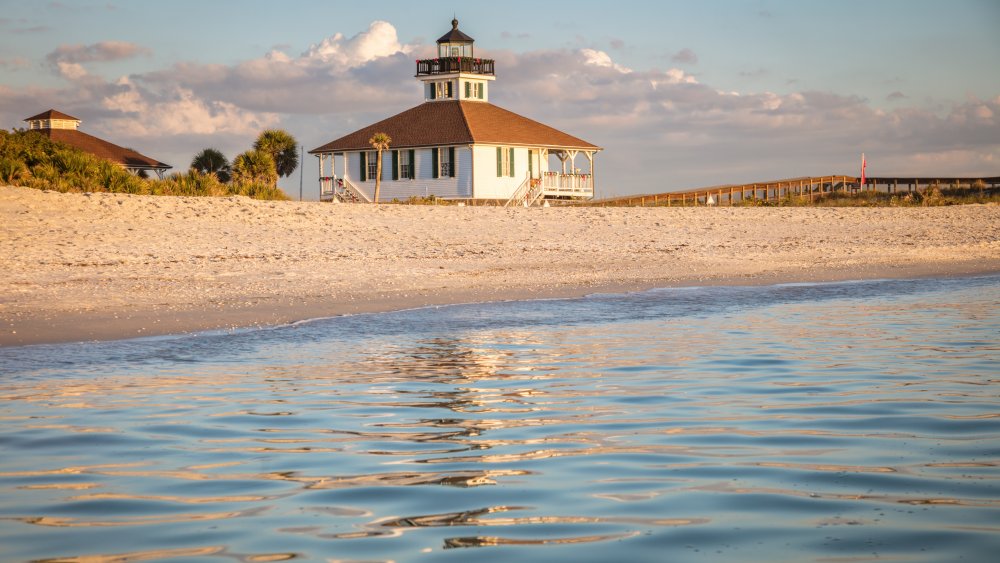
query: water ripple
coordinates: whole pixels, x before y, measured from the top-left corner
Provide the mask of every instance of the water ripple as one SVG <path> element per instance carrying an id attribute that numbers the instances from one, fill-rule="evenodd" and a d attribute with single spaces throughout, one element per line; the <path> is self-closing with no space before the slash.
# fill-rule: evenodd
<path id="1" fill-rule="evenodd" d="M 0 349 L 0 448 L 0 560 L 121 561 L 188 559 L 386 561 L 441 561 L 460 548 L 482 547 L 482 557 L 579 561 L 733 559 L 752 561 L 894 558 L 918 561 L 990 560 L 999 548 L 1000 484 L 1000 370 L 1000 277 L 739 288 L 699 288 L 572 300 L 465 306 L 323 320 L 274 329 L 82 345 Z"/>

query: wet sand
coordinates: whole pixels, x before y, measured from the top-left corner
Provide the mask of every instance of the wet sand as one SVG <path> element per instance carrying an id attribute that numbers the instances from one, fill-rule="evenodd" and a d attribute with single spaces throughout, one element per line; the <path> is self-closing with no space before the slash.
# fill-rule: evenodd
<path id="1" fill-rule="evenodd" d="M 0 187 L 0 345 L 109 339 L 285 323 L 308 318 L 463 302 L 572 296 L 680 285 L 744 284 L 976 274 L 1000 271 L 1000 205 L 916 208 L 505 208 L 322 204 L 311 202 L 261 202 L 243 198 L 192 198 L 44 192 L 24 188 Z"/>

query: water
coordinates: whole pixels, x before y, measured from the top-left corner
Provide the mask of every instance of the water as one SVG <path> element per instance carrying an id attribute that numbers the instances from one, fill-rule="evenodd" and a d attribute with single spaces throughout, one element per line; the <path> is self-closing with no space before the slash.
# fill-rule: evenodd
<path id="1" fill-rule="evenodd" d="M 1000 277 L 757 287 L 675 289 L 578 299 L 460 306 L 323 320 L 273 329 L 112 342 L 0 349 L 0 560 L 117 561 L 157 560 L 475 561 L 741 561 L 994 560 L 1000 546 L 1000 306 Z"/>

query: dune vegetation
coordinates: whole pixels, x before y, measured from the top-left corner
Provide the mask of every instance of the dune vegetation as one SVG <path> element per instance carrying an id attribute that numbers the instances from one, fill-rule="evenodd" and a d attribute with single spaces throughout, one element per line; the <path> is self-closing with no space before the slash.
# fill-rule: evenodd
<path id="1" fill-rule="evenodd" d="M 193 166 L 188 171 L 173 173 L 163 179 L 148 178 L 133 174 L 113 163 L 31 131 L 0 131 L 0 185 L 12 185 L 63 192 L 105 192 L 152 195 L 197 196 L 223 196 L 240 195 L 263 200 L 284 200 L 289 198 L 276 186 L 277 174 L 274 161 L 268 159 L 251 174 L 236 169 L 230 178 L 228 162 L 224 167 L 226 174 Z"/>

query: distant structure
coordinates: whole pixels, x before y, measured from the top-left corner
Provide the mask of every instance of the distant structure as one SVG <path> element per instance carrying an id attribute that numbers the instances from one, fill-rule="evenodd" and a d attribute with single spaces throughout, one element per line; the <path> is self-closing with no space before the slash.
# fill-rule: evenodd
<path id="1" fill-rule="evenodd" d="M 23 120 L 28 123 L 28 129 L 45 135 L 55 141 L 61 142 L 119 165 L 135 174 L 152 171 L 162 179 L 164 171 L 171 168 L 171 166 L 141 154 L 131 149 L 122 147 L 78 130 L 82 120 L 50 108 L 50 110 Z"/>
<path id="2" fill-rule="evenodd" d="M 308 152 L 318 157 L 321 201 L 371 202 L 375 190 L 376 155 L 368 141 L 376 131 L 391 136 L 391 148 L 383 157 L 381 200 L 434 196 L 444 199 L 494 201 L 511 205 L 541 204 L 546 199 L 591 199 L 594 195 L 594 157 L 601 147 L 489 103 L 489 84 L 495 80 L 495 61 L 475 57 L 473 39 L 458 29 L 458 20 L 452 20 L 452 29 L 438 40 L 438 57 L 416 61 L 416 79 L 423 84 L 424 103 L 332 141 Z M 550 167 L 550 156 L 558 160 L 558 172 Z"/>

